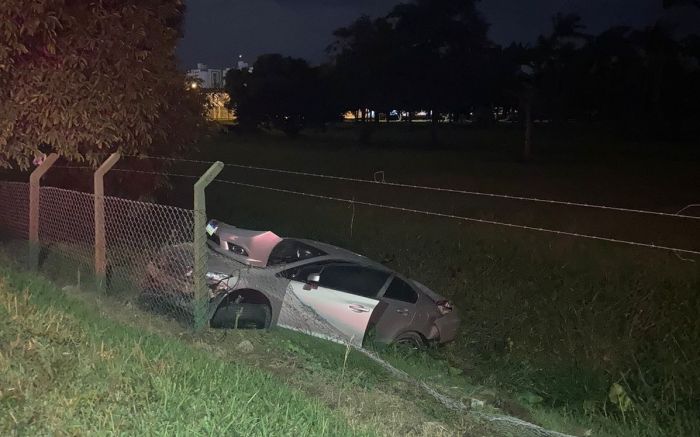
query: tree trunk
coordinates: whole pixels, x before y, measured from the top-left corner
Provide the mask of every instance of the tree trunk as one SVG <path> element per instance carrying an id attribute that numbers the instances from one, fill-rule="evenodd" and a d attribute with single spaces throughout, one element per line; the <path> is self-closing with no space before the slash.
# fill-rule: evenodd
<path id="1" fill-rule="evenodd" d="M 531 141 L 533 125 L 532 118 L 532 104 L 529 100 L 524 103 L 524 115 L 525 133 L 523 153 L 522 159 L 526 161 L 530 160 L 532 153 L 532 145 Z"/>
<path id="2" fill-rule="evenodd" d="M 432 110 L 434 111 L 431 111 L 431 137 L 433 144 L 437 144 L 438 142 L 438 130 L 440 113 L 436 111 Z"/>

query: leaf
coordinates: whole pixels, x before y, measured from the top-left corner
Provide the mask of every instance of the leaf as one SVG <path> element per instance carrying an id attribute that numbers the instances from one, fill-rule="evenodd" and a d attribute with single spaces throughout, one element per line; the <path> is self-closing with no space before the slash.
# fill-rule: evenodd
<path id="1" fill-rule="evenodd" d="M 633 407 L 633 402 L 623 387 L 619 383 L 614 383 L 609 390 L 608 397 L 611 403 L 615 404 L 623 413 L 627 411 Z"/>

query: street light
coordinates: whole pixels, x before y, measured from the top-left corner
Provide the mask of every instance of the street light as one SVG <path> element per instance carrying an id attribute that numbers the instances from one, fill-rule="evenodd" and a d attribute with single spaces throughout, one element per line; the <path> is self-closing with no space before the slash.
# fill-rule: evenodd
<path id="1" fill-rule="evenodd" d="M 196 82 L 192 82 L 190 85 L 190 87 L 193 91 L 194 90 L 198 88 L 198 84 Z"/>

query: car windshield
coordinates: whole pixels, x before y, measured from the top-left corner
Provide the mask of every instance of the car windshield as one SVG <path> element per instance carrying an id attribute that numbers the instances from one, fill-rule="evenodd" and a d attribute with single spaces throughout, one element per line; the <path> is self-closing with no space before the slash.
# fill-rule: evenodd
<path id="1" fill-rule="evenodd" d="M 276 245 L 271 252 L 268 261 L 268 266 L 273 266 L 291 263 L 320 257 L 326 255 L 326 253 L 319 249 L 296 240 L 286 239 Z"/>

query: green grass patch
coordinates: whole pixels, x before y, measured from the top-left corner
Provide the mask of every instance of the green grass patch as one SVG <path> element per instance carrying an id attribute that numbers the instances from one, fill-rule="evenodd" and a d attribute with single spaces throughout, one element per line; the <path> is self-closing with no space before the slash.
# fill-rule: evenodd
<path id="1" fill-rule="evenodd" d="M 700 428 L 692 412 L 700 410 L 700 350 L 695 346 L 700 340 L 700 262 L 683 261 L 673 253 L 420 216 L 214 183 L 208 190 L 209 215 L 243 228 L 275 230 L 278 234 L 316 239 L 346 247 L 387 264 L 454 300 L 463 321 L 460 339 L 435 354 L 440 367 L 458 369 L 471 386 L 495 387 L 516 397 L 530 392 L 543 400 L 533 408 L 610 425 L 612 436 L 637 423 L 650 435 L 662 435 L 670 429 L 689 436 Z M 444 129 L 441 145 L 429 145 L 428 132 L 419 127 L 408 130 L 392 126 L 378 128 L 371 147 L 358 146 L 355 128 L 346 125 L 323 134 L 313 132 L 292 140 L 273 134 L 218 137 L 200 147 L 198 158 L 371 179 L 375 171 L 383 170 L 386 180 L 659 210 L 673 212 L 696 200 L 688 187 L 697 185 L 697 147 L 625 140 L 574 126 L 570 132 L 538 129 L 538 156 L 530 164 L 516 161 L 521 134 L 514 130 Z M 527 225 L 696 249 L 700 236 L 698 222 L 534 204 L 395 189 L 378 185 L 354 184 L 227 168 L 220 178 L 287 189 Z M 614 383 L 623 387 L 635 406 L 623 412 L 608 396 Z M 413 364 L 397 363 L 409 370 Z"/>
<path id="2" fill-rule="evenodd" d="M 359 427 L 353 428 L 341 417 L 319 402 L 285 386 L 283 382 L 268 373 L 213 357 L 209 354 L 178 341 L 130 328 L 101 317 L 80 302 L 70 298 L 45 280 L 1 268 L 0 273 L 0 408 L 0 435 L 83 434 L 107 433 L 141 435 L 373 435 L 371 431 Z"/>

